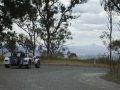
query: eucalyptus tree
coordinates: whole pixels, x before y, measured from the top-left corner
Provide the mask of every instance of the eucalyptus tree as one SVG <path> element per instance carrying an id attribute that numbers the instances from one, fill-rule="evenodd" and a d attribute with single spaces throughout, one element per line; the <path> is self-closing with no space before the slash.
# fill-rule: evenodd
<path id="1" fill-rule="evenodd" d="M 120 11 L 120 0 L 111 0 L 111 1 L 118 10 Z"/>
<path id="2" fill-rule="evenodd" d="M 33 51 L 33 46 L 34 42 L 33 42 L 29 39 L 28 35 L 23 34 L 19 34 L 17 37 L 17 42 L 20 46 L 21 44 L 25 50 L 25 51 L 27 54 L 29 50 L 29 53 L 32 49 Z"/>
<path id="3" fill-rule="evenodd" d="M 7 50 L 7 52 L 14 52 L 12 51 L 17 50 L 16 43 L 16 33 L 14 32 L 8 32 L 10 31 L 7 32 L 2 34 L 2 36 L 0 36 L 1 39 L 2 37 L 1 41 L 2 39 L 1 43 L 2 41 L 2 48 L 6 48 Z"/>
<path id="4" fill-rule="evenodd" d="M 66 41 L 66 39 L 72 39 L 71 34 L 71 33 L 69 30 L 68 32 L 66 28 L 66 30 L 62 29 L 58 30 L 54 35 L 51 35 L 50 44 L 50 52 L 52 55 L 60 53 L 60 52 L 64 54 L 65 51 L 69 49 L 64 45 Z"/>
<path id="5" fill-rule="evenodd" d="M 115 54 L 119 54 L 120 56 L 120 40 L 114 40 L 111 42 L 112 50 L 113 50 Z"/>
<path id="6" fill-rule="evenodd" d="M 30 45 L 32 51 L 33 55 L 35 54 L 35 49 L 37 45 L 37 40 L 38 42 L 37 37 L 38 39 L 38 33 L 37 35 L 38 31 L 37 21 L 38 15 L 37 14 L 37 10 L 32 4 L 28 4 L 30 5 L 26 7 L 28 8 L 26 12 L 27 12 L 27 14 L 19 19 L 16 20 L 15 18 L 14 22 L 17 26 L 21 28 L 21 30 L 22 30 L 28 35 L 22 37 L 27 37 L 27 40 L 28 38 L 31 43 L 28 44 L 31 44 L 28 46 L 27 44 L 28 47 L 28 49 Z M 22 35 L 21 33 L 20 36 Z"/>
<path id="7" fill-rule="evenodd" d="M 68 31 L 68 27 L 70 24 L 70 20 L 75 19 L 79 16 L 77 14 L 77 16 L 73 14 L 73 7 L 74 9 L 75 5 L 79 4 L 82 4 L 88 1 L 86 0 L 71 0 L 67 1 L 70 3 L 67 5 L 66 5 L 59 0 L 33 0 L 33 2 L 36 7 L 38 11 L 39 17 L 39 24 L 41 29 L 40 30 L 40 36 L 42 40 L 43 38 L 44 44 L 46 47 L 47 51 L 47 55 L 51 54 L 51 50 L 53 52 L 58 51 L 55 49 L 58 49 L 65 43 L 67 39 L 71 39 L 71 34 L 69 30 Z M 61 34 L 62 32 L 62 36 Z"/>
<path id="8" fill-rule="evenodd" d="M 1 3 L 0 6 L 0 38 L 1 36 L 0 41 L 1 45 L 3 41 L 3 39 L 7 34 L 3 31 L 5 30 L 12 29 L 12 21 L 10 15 L 10 11 L 8 7 L 6 6 L 8 6 L 7 1 L 7 0 L 6 1 L 2 0 L 0 2 Z"/>
<path id="9" fill-rule="evenodd" d="M 0 3 L 0 32 L 2 32 L 4 30 L 8 29 L 12 29 L 13 20 L 16 19 L 20 19 L 28 13 L 27 11 L 28 7 L 29 9 L 30 3 L 29 4 L 30 0 L 1 0 Z"/>
<path id="10" fill-rule="evenodd" d="M 111 2 L 111 0 L 103 0 L 101 1 L 101 5 L 103 5 L 104 6 L 104 9 L 106 12 L 107 13 L 108 21 L 110 23 L 108 24 L 109 33 L 105 33 L 103 35 L 101 35 L 101 39 L 105 38 L 105 36 L 107 36 L 106 38 L 108 38 L 109 39 L 109 44 L 107 46 L 109 51 L 109 58 L 110 58 L 110 68 L 112 72 L 112 70 L 115 70 L 115 67 L 113 62 L 113 59 L 112 59 L 112 45 L 111 45 L 111 42 L 112 42 L 112 32 L 113 32 L 113 14 L 112 13 L 113 13 L 113 10 L 115 10 L 117 8 L 114 6 L 113 2 Z M 106 34 L 106 35 L 105 35 Z"/>
<path id="11" fill-rule="evenodd" d="M 19 21 L 24 16 L 27 14 L 28 14 L 28 10 L 30 5 L 30 0 L 0 0 L 0 37 L 3 37 L 1 38 L 0 39 L 1 43 L 7 40 L 6 39 L 8 39 L 8 41 L 9 41 L 9 45 L 6 46 L 9 46 L 5 48 L 8 48 L 10 46 L 12 49 L 14 46 L 15 45 L 10 43 L 14 42 L 15 44 L 14 40 L 15 42 L 15 37 L 13 41 L 13 38 L 11 42 L 11 40 L 9 40 L 10 38 L 6 38 L 6 37 L 10 37 L 10 34 L 7 33 L 11 32 L 9 31 L 12 30 L 12 26 L 14 22 L 15 21 Z M 16 29 L 15 31 L 17 31 Z M 15 36 L 11 36 L 13 37 Z M 12 35 L 14 34 L 11 34 Z"/>

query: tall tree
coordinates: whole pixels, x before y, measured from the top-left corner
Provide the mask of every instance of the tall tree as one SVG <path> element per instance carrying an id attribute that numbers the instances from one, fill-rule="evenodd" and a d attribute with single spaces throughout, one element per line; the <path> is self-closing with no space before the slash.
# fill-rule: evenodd
<path id="1" fill-rule="evenodd" d="M 111 1 L 114 5 L 116 7 L 116 11 L 118 9 L 119 12 L 120 10 L 120 0 L 111 0 Z"/>
<path id="2" fill-rule="evenodd" d="M 28 35 L 20 34 L 16 37 L 19 37 L 17 38 L 17 42 L 20 46 L 21 44 L 25 50 L 26 53 L 28 53 L 28 51 L 32 51 L 33 50 L 33 46 L 34 42 L 32 42 L 30 38 L 29 39 Z"/>
<path id="3" fill-rule="evenodd" d="M 115 9 L 114 4 L 110 0 L 102 0 L 101 4 L 104 6 L 104 9 L 107 12 L 107 16 L 108 16 L 108 22 L 110 23 L 108 24 L 109 34 L 107 34 L 108 37 L 107 38 L 109 39 L 109 47 L 108 50 L 109 50 L 109 58 L 110 58 L 110 68 L 112 72 L 113 70 L 115 70 L 115 66 L 114 66 L 113 59 L 112 59 L 112 45 L 111 45 L 111 42 L 112 42 L 112 32 L 113 32 L 113 14 L 112 14 L 112 11 Z M 101 35 L 101 38 L 104 38 L 106 35 L 103 35 L 103 36 Z M 107 47 L 108 47 L 108 46 Z"/>
<path id="4" fill-rule="evenodd" d="M 67 30 L 69 25 L 70 25 L 69 21 L 73 19 L 76 19 L 78 16 L 73 15 L 73 8 L 74 8 L 76 4 L 82 4 L 88 1 L 86 0 L 72 0 L 68 1 L 71 2 L 66 6 L 61 2 L 59 1 L 61 0 L 33 0 L 33 2 L 36 6 L 37 9 L 39 13 L 39 23 L 41 27 L 40 31 L 41 35 L 40 35 L 43 40 L 47 50 L 47 55 L 51 54 L 51 48 L 53 49 L 52 47 L 54 46 L 55 49 L 56 46 L 58 50 L 58 47 L 61 47 L 57 44 L 62 44 L 63 42 L 62 41 L 66 42 L 64 41 L 71 38 L 66 38 L 72 35 L 68 33 L 71 32 Z M 63 33 L 63 35 L 60 34 Z M 59 43 L 58 41 L 59 38 Z M 60 43 L 61 41 L 62 43 Z"/>
<path id="5" fill-rule="evenodd" d="M 7 35 L 4 31 L 5 30 L 12 29 L 12 21 L 10 15 L 10 11 L 8 7 L 7 0 L 5 1 L 1 0 L 3 1 L 0 1 L 1 5 L 0 3 L 0 35 L 1 39 L 0 37 L 0 43 L 2 43 L 4 37 Z"/>
<path id="6" fill-rule="evenodd" d="M 1 41 L 3 45 L 2 44 L 2 48 L 5 48 L 9 51 L 7 52 L 12 52 L 17 49 L 16 44 L 16 33 L 14 32 L 6 32 L 8 33 L 4 33 L 3 36 L 0 37 L 1 39 L 2 37 L 2 41 Z"/>
<path id="7" fill-rule="evenodd" d="M 38 19 L 37 12 L 37 11 L 35 7 L 34 7 L 30 4 L 30 5 L 26 7 L 28 7 L 27 12 L 27 14 L 18 20 L 14 20 L 14 23 L 18 25 L 21 29 L 22 30 L 26 32 L 27 35 L 28 33 L 27 38 L 28 36 L 27 40 L 28 38 L 30 42 L 31 40 L 32 45 L 31 43 L 32 46 L 31 47 L 33 55 L 35 54 L 35 49 L 37 45 L 37 40 L 38 42 L 37 38 L 38 40 L 38 33 L 37 35 L 38 31 L 38 30 L 37 26 L 38 28 L 37 21 L 37 17 Z"/>
<path id="8" fill-rule="evenodd" d="M 4 38 L 11 36 L 5 32 L 8 32 L 9 29 L 12 30 L 12 25 L 14 20 L 15 22 L 16 18 L 18 21 L 20 19 L 28 13 L 27 10 L 29 8 L 30 4 L 30 0 L 0 0 L 0 37 L 3 37 L 1 38 L 0 38 L 1 44 L 3 41 L 7 41 L 3 39 L 6 39 Z M 11 43 L 15 40 L 12 39 L 12 41 L 10 40 L 9 43 Z M 15 45 L 13 44 L 12 44 L 10 45 Z M 9 38 L 7 38 L 8 39 L 9 41 Z"/>
<path id="9" fill-rule="evenodd" d="M 111 43 L 112 49 L 115 53 L 116 54 L 120 54 L 120 40 L 113 40 Z"/>
<path id="10" fill-rule="evenodd" d="M 108 37 L 107 38 L 109 39 L 109 43 L 110 47 L 108 48 L 109 52 L 110 63 L 110 67 L 111 71 L 114 69 L 115 69 L 112 58 L 112 46 L 111 45 L 112 39 L 113 25 L 113 18 L 112 11 L 114 10 L 114 6 L 112 2 L 109 0 L 103 0 L 101 1 L 103 6 L 104 6 L 104 9 L 107 13 L 108 19 L 109 25 L 108 23 L 109 34 L 107 34 Z M 106 35 L 101 35 L 101 38 L 105 38 Z M 107 47 L 108 47 L 108 46 L 107 45 Z M 113 67 L 113 68 L 112 69 L 112 67 Z"/>
<path id="11" fill-rule="evenodd" d="M 30 0 L 1 0 L 0 3 L 1 3 L 0 6 L 0 32 L 6 29 L 6 28 L 11 29 L 12 29 L 12 22 L 13 24 L 12 20 L 14 19 L 18 19 L 22 17 L 28 13 L 27 10 L 29 8 L 30 4 Z"/>

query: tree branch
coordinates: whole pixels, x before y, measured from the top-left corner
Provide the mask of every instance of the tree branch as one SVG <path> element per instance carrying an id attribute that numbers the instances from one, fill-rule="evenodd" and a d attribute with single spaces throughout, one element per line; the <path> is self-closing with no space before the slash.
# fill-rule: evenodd
<path id="1" fill-rule="evenodd" d="M 115 6 L 116 6 L 119 11 L 120 9 L 120 8 L 117 4 L 117 2 L 116 4 L 114 0 L 111 0 L 111 1 L 114 5 Z"/>

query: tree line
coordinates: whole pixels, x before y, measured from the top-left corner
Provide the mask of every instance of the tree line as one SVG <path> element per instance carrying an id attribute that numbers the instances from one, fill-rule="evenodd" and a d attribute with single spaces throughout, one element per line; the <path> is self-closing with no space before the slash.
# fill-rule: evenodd
<path id="1" fill-rule="evenodd" d="M 16 44 L 22 45 L 25 50 L 27 51 L 31 51 L 33 54 L 34 55 L 35 54 L 35 50 L 36 48 L 39 49 L 39 52 L 42 53 L 46 54 L 47 56 L 56 55 L 60 56 L 64 56 L 64 54 L 69 54 L 69 49 L 63 44 L 65 44 L 67 40 L 72 39 L 71 33 L 69 29 L 68 31 L 68 26 L 70 25 L 70 21 L 79 17 L 79 15 L 74 15 L 73 12 L 73 7 L 74 9 L 75 5 L 82 4 L 87 2 L 87 0 L 70 0 L 68 5 L 66 5 L 59 0 L 1 0 L 0 3 L 0 47 L 1 49 L 6 48 L 10 52 L 14 52 L 12 51 L 17 50 Z M 25 32 L 26 33 L 18 33 L 17 29 L 13 31 L 13 25 L 15 24 Z"/>
<path id="2" fill-rule="evenodd" d="M 67 40 L 72 39 L 72 36 L 70 30 L 69 31 L 67 27 L 71 25 L 70 21 L 79 17 L 81 16 L 79 15 L 75 15 L 73 12 L 73 8 L 77 5 L 83 4 L 87 2 L 87 0 L 69 0 L 69 4 L 67 5 L 66 5 L 59 0 L 0 0 L 0 48 L 7 48 L 8 51 L 11 52 L 17 49 L 16 44 L 16 43 L 23 46 L 26 51 L 31 51 L 34 55 L 36 47 L 39 51 L 39 52 L 44 54 L 47 56 L 56 55 L 62 57 L 66 54 L 66 55 L 70 55 L 69 47 L 68 49 L 64 44 L 65 44 Z M 108 49 L 109 53 L 110 62 L 110 66 L 111 70 L 115 69 L 112 58 L 112 51 L 114 51 L 119 54 L 119 44 L 120 40 L 114 40 L 112 36 L 113 29 L 112 14 L 113 11 L 118 13 L 119 15 L 120 11 L 120 1 L 118 0 L 100 0 L 101 4 L 104 8 L 108 15 L 108 19 L 109 23 L 108 28 L 111 31 L 107 33 L 105 32 L 99 37 L 101 38 Z M 25 33 L 18 33 L 17 30 L 13 30 L 13 25 L 15 24 L 22 29 L 21 30 L 25 31 Z M 107 40 L 108 44 L 105 43 L 105 37 L 108 41 Z"/>

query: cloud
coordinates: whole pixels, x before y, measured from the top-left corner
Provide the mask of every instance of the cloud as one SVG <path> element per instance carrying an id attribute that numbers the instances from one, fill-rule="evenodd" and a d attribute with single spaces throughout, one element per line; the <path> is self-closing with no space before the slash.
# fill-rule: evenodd
<path id="1" fill-rule="evenodd" d="M 81 14 L 81 16 L 80 17 L 76 19 L 71 21 L 71 26 L 69 26 L 69 29 L 72 33 L 73 40 L 68 40 L 66 44 L 69 44 L 77 46 L 93 44 L 94 43 L 98 45 L 103 45 L 102 42 L 99 37 L 101 35 L 103 31 L 105 31 L 109 32 L 109 31 L 107 27 L 108 22 L 107 18 L 106 13 L 103 8 L 104 7 L 100 5 L 100 0 L 88 0 L 88 2 L 84 4 L 78 5 L 77 4 L 73 10 L 73 12 L 74 16 L 76 14 Z M 119 33 L 120 33 L 117 29 L 116 25 L 114 25 L 113 31 L 114 29 L 113 36 L 114 37 L 116 38 L 114 39 L 118 39 L 120 37 Z M 14 30 L 19 33 L 25 33 L 24 31 L 19 28 L 17 27 L 19 26 L 14 25 L 13 30 Z M 70 4 L 69 3 L 69 0 L 60 0 L 66 5 Z M 117 18 L 113 21 L 118 21 L 119 19 Z"/>
<path id="2" fill-rule="evenodd" d="M 67 43 L 75 43 L 74 45 L 80 46 L 83 45 L 93 44 L 94 43 L 98 45 L 103 45 L 102 42 L 99 37 L 102 33 L 102 32 L 106 31 L 109 32 L 109 31 L 108 27 L 107 27 L 109 23 L 108 22 L 108 18 L 106 13 L 103 8 L 104 7 L 100 5 L 100 1 L 98 0 L 89 0 L 88 2 L 82 5 L 77 5 L 74 9 L 74 13 L 78 13 L 79 10 L 82 14 L 81 17 L 80 17 L 76 19 L 71 21 L 71 27 L 70 25 L 69 29 L 72 33 L 73 39 L 72 41 L 68 41 Z M 119 39 L 120 35 L 119 36 L 120 31 L 119 33 L 117 26 L 116 28 L 116 24 L 114 24 L 113 27 L 113 36 L 115 39 Z M 120 17 L 116 16 L 113 19 L 113 23 L 117 23 L 119 21 Z"/>
<path id="3" fill-rule="evenodd" d="M 23 33 L 21 34 L 25 34 L 27 33 L 15 24 L 13 24 L 13 30 L 18 33 L 20 34 Z"/>
<path id="4" fill-rule="evenodd" d="M 100 35 L 100 33 L 96 32 L 89 32 L 85 31 L 87 32 L 83 31 L 85 32 L 81 32 L 78 34 L 73 35 L 73 37 L 74 35 L 73 40 L 70 40 L 66 43 L 70 43 L 68 44 L 72 43 L 74 43 L 70 45 L 77 46 L 82 46 L 91 44 L 95 43 L 99 45 L 102 45 L 102 41 L 99 39 L 98 41 L 98 39 Z"/>
<path id="5" fill-rule="evenodd" d="M 100 8 L 103 6 L 100 6 L 100 0 L 88 0 L 88 2 L 83 4 L 76 5 L 75 9 L 74 7 L 74 12 L 76 12 L 80 11 L 82 13 L 94 13 L 99 14 L 102 10 L 103 12 L 103 8 Z"/>

